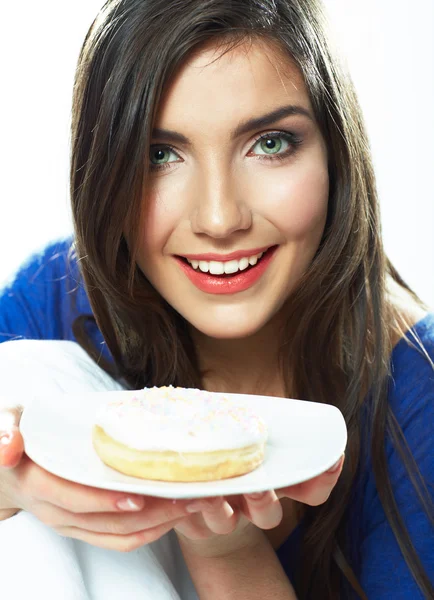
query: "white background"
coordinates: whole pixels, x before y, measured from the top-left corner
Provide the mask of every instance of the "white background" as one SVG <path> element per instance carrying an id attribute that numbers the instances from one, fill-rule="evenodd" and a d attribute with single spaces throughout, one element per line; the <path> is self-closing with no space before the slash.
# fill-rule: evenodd
<path id="1" fill-rule="evenodd" d="M 402 275 L 425 301 L 434 307 L 434 0 L 431 0 L 358 0 L 326 0 L 339 43 L 347 60 L 358 91 L 372 145 L 382 209 L 384 237 L 387 252 Z M 74 70 L 80 47 L 90 23 L 102 4 L 102 0 L 76 0 L 68 3 L 61 0 L 23 0 L 2 5 L 2 35 L 0 39 L 1 90 L 0 99 L 0 174 L 0 283 L 31 253 L 49 240 L 71 232 L 68 202 L 69 118 Z"/>

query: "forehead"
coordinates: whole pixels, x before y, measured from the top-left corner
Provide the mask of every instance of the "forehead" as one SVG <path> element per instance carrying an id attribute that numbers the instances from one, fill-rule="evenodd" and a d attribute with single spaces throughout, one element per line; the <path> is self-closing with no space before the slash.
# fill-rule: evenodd
<path id="1" fill-rule="evenodd" d="M 163 95 L 157 115 L 157 126 L 171 127 L 175 128 L 193 126 L 205 121 L 230 125 L 247 117 L 270 112 L 280 106 L 292 104 L 302 105 L 307 109 L 311 108 L 308 94 L 301 72 L 290 57 L 270 42 L 257 40 L 242 43 L 227 51 L 221 43 L 213 42 L 195 51 L 179 70 L 170 82 Z"/>

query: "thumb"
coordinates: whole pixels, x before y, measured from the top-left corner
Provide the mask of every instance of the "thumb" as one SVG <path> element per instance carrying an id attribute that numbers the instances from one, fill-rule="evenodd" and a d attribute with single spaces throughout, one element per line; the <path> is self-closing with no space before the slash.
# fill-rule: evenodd
<path id="1" fill-rule="evenodd" d="M 21 434 L 19 430 L 19 425 L 23 410 L 23 406 L 17 406 L 13 408 L 0 409 L 0 468 L 13 468 L 18 465 L 24 452 L 24 442 Z"/>

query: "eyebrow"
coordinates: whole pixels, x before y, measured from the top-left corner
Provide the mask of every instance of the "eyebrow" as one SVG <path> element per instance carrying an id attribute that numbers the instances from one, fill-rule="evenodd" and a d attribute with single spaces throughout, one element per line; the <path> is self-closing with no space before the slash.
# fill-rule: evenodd
<path id="1" fill-rule="evenodd" d="M 269 126 L 282 119 L 289 116 L 300 115 L 305 116 L 314 122 L 314 118 L 309 110 L 299 105 L 291 105 L 282 107 L 264 115 L 250 119 L 237 126 L 231 135 L 231 139 L 234 139 L 253 130 L 263 128 Z M 152 133 L 152 137 L 167 142 L 173 141 L 187 145 L 191 144 L 190 140 L 181 133 L 171 130 L 155 128 Z"/>

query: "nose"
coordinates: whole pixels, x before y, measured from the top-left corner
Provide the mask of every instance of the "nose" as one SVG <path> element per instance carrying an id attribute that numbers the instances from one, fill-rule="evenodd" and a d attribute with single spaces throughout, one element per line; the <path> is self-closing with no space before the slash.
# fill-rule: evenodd
<path id="1" fill-rule="evenodd" d="M 252 218 L 250 209 L 240 196 L 239 189 L 230 174 L 223 175 L 220 171 L 218 174 L 202 173 L 198 180 L 195 192 L 195 205 L 191 217 L 191 223 L 194 233 L 202 233 L 214 238 L 225 238 L 238 231 L 250 229 Z"/>

